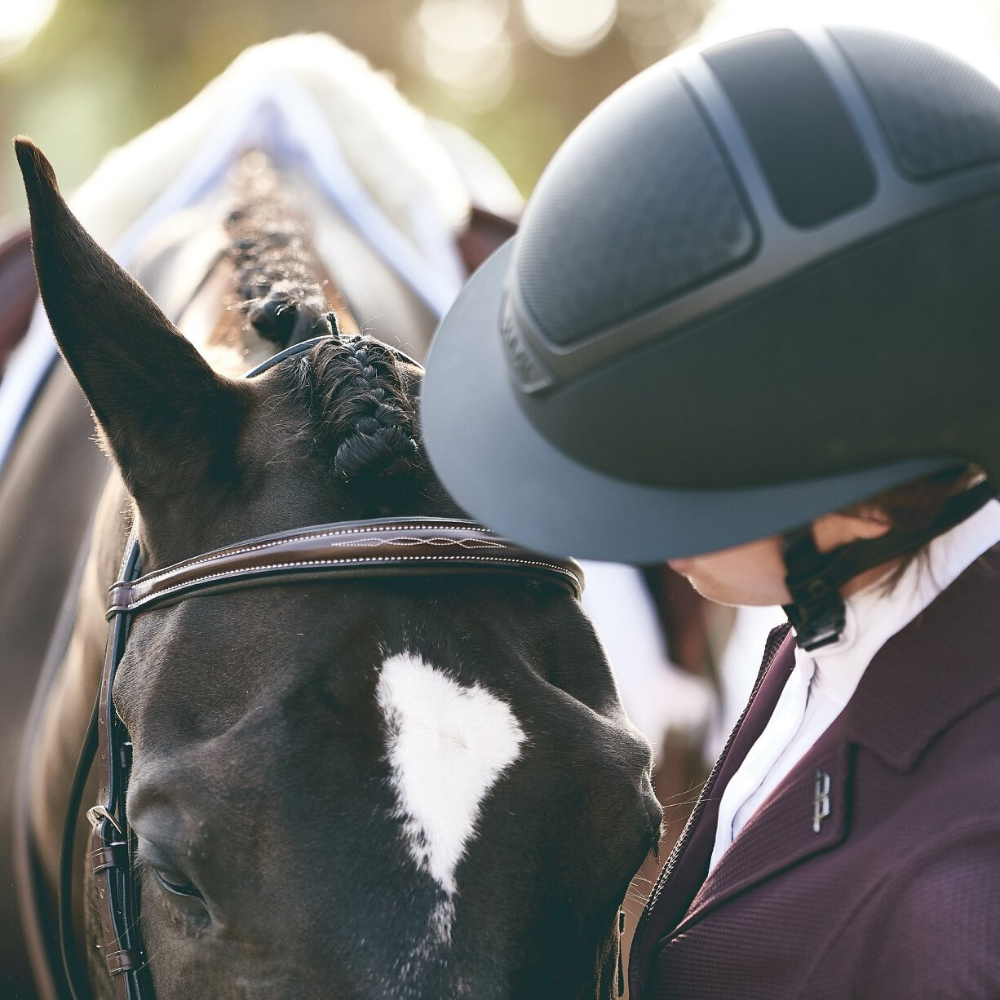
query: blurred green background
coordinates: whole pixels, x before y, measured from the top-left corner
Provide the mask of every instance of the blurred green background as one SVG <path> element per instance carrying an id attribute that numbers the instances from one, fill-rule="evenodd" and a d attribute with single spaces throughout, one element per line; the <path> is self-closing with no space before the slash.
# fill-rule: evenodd
<path id="1" fill-rule="evenodd" d="M 29 134 L 56 163 L 64 187 L 70 191 L 92 171 L 103 154 L 184 104 L 248 45 L 296 31 L 327 31 L 367 56 L 374 66 L 388 71 L 411 101 L 428 112 L 460 125 L 484 142 L 503 162 L 523 192 L 529 192 L 547 160 L 568 132 L 600 99 L 641 68 L 673 50 L 697 29 L 712 0 L 239 0 L 0 0 L 0 135 Z M 0 215 L 22 211 L 23 198 L 12 154 L 0 156 Z"/>

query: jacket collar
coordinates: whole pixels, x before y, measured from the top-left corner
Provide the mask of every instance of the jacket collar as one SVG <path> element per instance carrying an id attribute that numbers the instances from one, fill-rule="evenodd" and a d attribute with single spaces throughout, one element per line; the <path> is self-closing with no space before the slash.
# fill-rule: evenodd
<path id="1" fill-rule="evenodd" d="M 1000 673 L 995 658 L 1000 642 L 1000 617 L 995 612 L 1000 603 L 1000 544 L 982 555 L 906 627 L 889 639 L 873 658 L 844 714 L 847 739 L 874 752 L 889 766 L 901 772 L 911 769 L 932 740 L 980 702 L 1000 691 Z"/>

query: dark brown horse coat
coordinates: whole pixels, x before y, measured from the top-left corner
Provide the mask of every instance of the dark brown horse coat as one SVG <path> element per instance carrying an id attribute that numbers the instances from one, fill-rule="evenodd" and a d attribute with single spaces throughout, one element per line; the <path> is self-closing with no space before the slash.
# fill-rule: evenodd
<path id="1" fill-rule="evenodd" d="M 703 797 L 703 806 L 668 865 L 674 865 L 653 907 L 645 936 L 634 945 L 630 969 L 632 998 L 768 998 L 1000 998 L 1000 545 L 978 559 L 915 620 L 889 640 L 874 657 L 848 706 L 757 813 L 706 880 L 722 791 L 767 723 L 794 662 L 794 646 L 785 626 L 776 655 L 765 657 L 760 685 Z M 822 790 L 829 776 L 829 812 L 815 833 L 817 786 Z"/>

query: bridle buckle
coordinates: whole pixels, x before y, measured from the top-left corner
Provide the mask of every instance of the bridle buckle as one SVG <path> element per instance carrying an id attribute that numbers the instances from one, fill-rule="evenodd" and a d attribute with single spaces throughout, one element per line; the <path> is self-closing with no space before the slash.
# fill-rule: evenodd
<path id="1" fill-rule="evenodd" d="M 122 828 L 106 807 L 103 805 L 96 805 L 86 810 L 86 817 L 94 830 L 97 830 L 103 822 L 108 822 L 120 836 L 124 836 Z"/>

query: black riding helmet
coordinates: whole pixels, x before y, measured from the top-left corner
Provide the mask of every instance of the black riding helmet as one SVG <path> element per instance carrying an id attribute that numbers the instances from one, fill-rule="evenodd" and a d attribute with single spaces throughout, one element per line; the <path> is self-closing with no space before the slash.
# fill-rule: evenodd
<path id="1" fill-rule="evenodd" d="M 1000 472 L 1000 89 L 955 57 L 907 37 L 856 27 L 771 31 L 664 60 L 620 88 L 584 121 L 556 154 L 528 204 L 520 233 L 477 272 L 443 322 L 431 351 L 421 407 L 430 460 L 459 503 L 483 522 L 536 550 L 640 563 L 712 551 L 784 532 L 793 594 L 801 612 L 814 596 L 827 610 L 806 609 L 799 631 L 836 635 L 836 622 L 814 623 L 838 610 L 836 588 L 857 572 L 917 547 L 969 514 L 992 492 L 988 485 L 952 504 L 930 533 L 906 538 L 896 532 L 820 559 L 800 528 L 822 514 L 947 467 L 976 461 L 995 483 Z"/>

